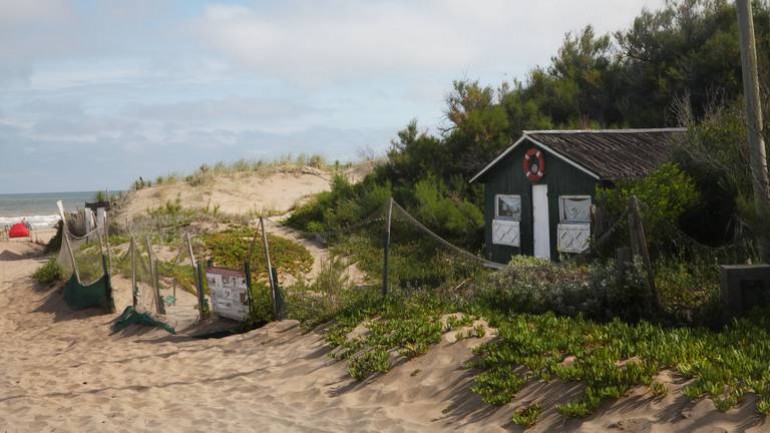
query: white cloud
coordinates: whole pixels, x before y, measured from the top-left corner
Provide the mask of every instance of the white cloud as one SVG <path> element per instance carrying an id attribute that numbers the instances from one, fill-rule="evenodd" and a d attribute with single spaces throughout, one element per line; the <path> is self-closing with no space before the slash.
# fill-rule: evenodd
<path id="1" fill-rule="evenodd" d="M 207 6 L 199 23 L 199 32 L 205 44 L 238 64 L 299 83 L 326 84 L 345 80 L 431 72 L 447 72 L 457 75 L 490 67 L 514 68 L 520 64 L 532 65 L 545 61 L 554 53 L 566 32 L 592 24 L 601 32 L 625 27 L 644 5 L 659 6 L 663 0 L 637 0 L 622 2 L 615 0 L 587 0 L 581 1 L 439 0 L 371 2 L 329 0 L 309 2 L 284 2 L 277 6 L 247 7 L 222 4 Z"/>
<path id="2" fill-rule="evenodd" d="M 68 16 L 70 11 L 69 2 L 62 0 L 0 0 L 0 25 L 17 25 L 22 24 L 26 25 L 55 22 L 63 20 Z"/>
<path id="3" fill-rule="evenodd" d="M 380 150 L 414 116 L 429 128 L 441 121 L 442 95 L 449 90 L 452 79 L 480 79 L 485 85 L 520 77 L 536 64 L 546 64 L 560 45 L 565 32 L 594 24 L 599 32 L 625 28 L 645 4 L 656 8 L 665 0 L 384 0 L 374 1 L 332 0 L 244 1 L 249 6 L 149 0 L 88 2 L 56 0 L 0 0 L 0 151 L 28 149 L 12 160 L 0 158 L 0 176 L 11 172 L 19 174 L 0 186 L 4 190 L 88 189 L 104 184 L 124 187 L 139 175 L 149 177 L 175 170 L 189 170 L 210 161 L 319 152 L 333 159 L 355 158 L 356 149 L 368 145 Z"/>

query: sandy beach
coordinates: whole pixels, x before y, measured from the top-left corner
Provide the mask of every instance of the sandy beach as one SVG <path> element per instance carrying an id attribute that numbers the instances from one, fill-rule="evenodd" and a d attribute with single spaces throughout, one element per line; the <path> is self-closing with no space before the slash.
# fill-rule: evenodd
<path id="1" fill-rule="evenodd" d="M 110 334 L 111 315 L 99 314 L 99 311 L 70 312 L 57 290 L 37 286 L 29 276 L 43 261 L 39 258 L 23 258 L 35 249 L 21 244 L 4 245 L 22 258 L 0 262 L 0 306 L 5 311 L 0 322 L 0 337 L 4 349 L 0 374 L 0 426 L 5 431 L 442 431 L 451 413 L 442 415 L 452 390 L 435 386 L 446 382 L 446 369 L 425 370 L 411 389 L 402 389 L 401 382 L 416 370 L 425 369 L 441 353 L 441 363 L 454 369 L 470 354 L 469 345 L 479 342 L 464 342 L 448 350 L 454 356 L 446 357 L 444 351 L 425 357 L 408 368 L 399 369 L 373 384 L 357 384 L 348 376 L 345 365 L 326 356 L 329 350 L 319 331 L 303 334 L 294 321 L 274 323 L 258 330 L 221 339 L 195 340 L 186 337 L 174 337 L 162 331 L 132 328 L 123 333 Z M 456 372 L 459 387 L 470 379 L 466 372 Z"/>
<path id="2" fill-rule="evenodd" d="M 97 310 L 72 311 L 65 305 L 57 288 L 40 287 L 29 276 L 45 260 L 37 256 L 41 248 L 27 243 L 1 243 L 0 280 L 0 342 L 3 348 L 0 360 L 0 430 L 6 432 L 158 431 L 268 431 L 362 432 L 441 431 L 522 431 L 510 422 L 511 412 L 521 405 L 539 401 L 548 407 L 575 396 L 581 389 L 579 384 L 533 383 L 524 388 L 513 403 L 500 408 L 485 405 L 470 390 L 474 373 L 462 366 L 473 356 L 471 349 L 492 336 L 456 341 L 451 331 L 426 355 L 398 365 L 388 374 L 360 383 L 351 380 L 344 362 L 332 360 L 321 329 L 303 334 L 295 321 L 276 322 L 244 334 L 204 340 L 136 326 L 113 335 L 109 328 L 116 315 L 106 315 Z M 552 409 L 546 410 L 537 424 L 528 431 L 623 432 L 768 432 L 766 421 L 754 413 L 754 397 L 748 396 L 741 405 L 721 414 L 710 400 L 691 401 L 676 391 L 686 383 L 664 372 L 659 379 L 673 391 L 658 399 L 642 388 L 604 407 L 595 415 L 584 420 L 567 420 Z"/>

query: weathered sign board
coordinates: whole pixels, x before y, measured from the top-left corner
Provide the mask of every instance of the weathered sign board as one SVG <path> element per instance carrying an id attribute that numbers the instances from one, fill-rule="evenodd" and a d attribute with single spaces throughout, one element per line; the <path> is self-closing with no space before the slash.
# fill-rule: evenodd
<path id="1" fill-rule="evenodd" d="M 211 267 L 206 270 L 206 275 L 212 303 L 213 312 L 219 316 L 235 320 L 242 321 L 248 317 L 249 313 L 249 291 L 245 273 L 238 270 L 214 267 Z"/>

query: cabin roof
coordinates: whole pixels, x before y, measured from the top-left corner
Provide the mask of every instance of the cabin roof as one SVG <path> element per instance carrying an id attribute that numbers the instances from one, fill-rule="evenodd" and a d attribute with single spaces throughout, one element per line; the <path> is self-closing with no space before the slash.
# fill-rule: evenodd
<path id="1" fill-rule="evenodd" d="M 655 129 L 615 129 L 593 130 L 544 130 L 524 131 L 522 136 L 472 178 L 470 182 L 477 180 L 519 146 L 528 141 L 540 147 L 596 179 L 609 180 L 644 177 L 664 163 L 668 158 L 670 148 L 685 136 L 686 128 L 659 128 Z"/>

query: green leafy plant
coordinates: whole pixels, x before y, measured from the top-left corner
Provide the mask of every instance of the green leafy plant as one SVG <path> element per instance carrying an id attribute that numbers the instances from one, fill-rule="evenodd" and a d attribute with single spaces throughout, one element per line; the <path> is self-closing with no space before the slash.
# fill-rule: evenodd
<path id="1" fill-rule="evenodd" d="M 39 268 L 34 272 L 33 277 L 39 283 L 48 285 L 63 279 L 63 271 L 55 258 L 52 258 L 47 261 Z"/>
<path id="2" fill-rule="evenodd" d="M 390 357 L 389 353 L 385 350 L 381 348 L 374 348 L 352 359 L 349 363 L 349 373 L 355 380 L 363 380 L 375 373 L 384 373 L 390 370 L 391 366 Z"/>
<path id="3" fill-rule="evenodd" d="M 649 175 L 641 179 L 620 182 L 613 188 L 606 188 L 598 187 L 596 193 L 596 200 L 609 221 L 618 220 L 627 207 L 631 197 L 636 196 L 642 204 L 642 216 L 647 242 L 654 251 L 665 251 L 670 244 L 672 230 L 677 230 L 679 219 L 685 212 L 700 202 L 699 192 L 692 178 L 673 163 L 666 163 Z M 628 233 L 628 229 L 624 230 L 620 228 L 615 232 L 619 235 L 624 233 Z"/>
<path id="4" fill-rule="evenodd" d="M 529 427 L 533 426 L 536 422 L 538 418 L 542 411 L 541 405 L 534 404 L 518 410 L 512 415 L 512 422 L 518 425 Z"/>
<path id="5" fill-rule="evenodd" d="M 663 383 L 656 381 L 652 381 L 649 386 L 650 390 L 650 391 L 653 395 L 658 397 L 663 396 L 664 396 L 668 393 L 668 389 Z"/>

